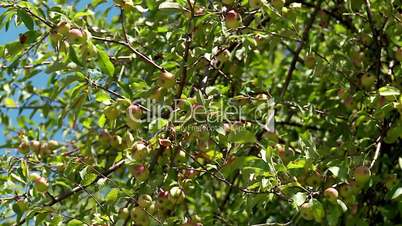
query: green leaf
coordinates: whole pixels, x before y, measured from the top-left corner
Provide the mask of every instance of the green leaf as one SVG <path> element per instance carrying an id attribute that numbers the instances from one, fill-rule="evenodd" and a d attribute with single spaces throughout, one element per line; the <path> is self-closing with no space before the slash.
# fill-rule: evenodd
<path id="1" fill-rule="evenodd" d="M 323 222 L 322 221 L 325 215 L 325 211 L 323 206 L 321 202 L 320 202 L 316 199 L 314 199 L 312 200 L 313 204 L 313 214 L 315 221 L 319 222 Z"/>
<path id="2" fill-rule="evenodd" d="M 344 213 L 345 212 L 348 210 L 348 209 L 346 205 L 342 200 L 338 199 L 337 198 L 337 203 Z"/>
<path id="3" fill-rule="evenodd" d="M 167 125 L 169 121 L 165 119 L 161 118 L 157 118 L 159 119 L 156 119 L 151 122 L 150 122 L 149 126 L 149 130 L 151 133 L 155 133 L 162 129 L 163 128 Z"/>
<path id="4" fill-rule="evenodd" d="M 162 3 L 161 3 L 158 8 L 163 10 L 164 9 L 177 10 L 181 10 L 182 8 L 182 7 L 179 3 L 167 1 Z"/>
<path id="5" fill-rule="evenodd" d="M 18 16 L 29 30 L 33 30 L 34 28 L 34 22 L 31 16 L 24 10 L 18 10 L 17 16 L 18 14 Z"/>
<path id="6" fill-rule="evenodd" d="M 80 66 L 84 66 L 83 65 L 79 60 L 76 54 L 76 53 L 75 49 L 71 46 L 69 48 L 69 57 L 72 61 L 73 62 Z"/>
<path id="7" fill-rule="evenodd" d="M 397 189 L 396 190 L 392 196 L 391 200 L 392 199 L 394 199 L 392 200 L 397 199 L 402 195 L 402 187 L 400 187 Z"/>
<path id="8" fill-rule="evenodd" d="M 7 97 L 7 98 L 4 99 L 4 103 L 6 107 L 13 108 L 17 107 L 17 105 L 14 101 L 13 99 Z"/>
<path id="9" fill-rule="evenodd" d="M 21 159 L 21 164 L 20 162 L 21 166 L 22 172 L 25 177 L 28 178 L 29 176 L 28 166 L 25 159 Z"/>
<path id="10" fill-rule="evenodd" d="M 107 120 L 105 115 L 103 114 L 99 117 L 98 122 L 99 127 L 103 128 Z"/>
<path id="11" fill-rule="evenodd" d="M 395 96 L 400 95 L 400 90 L 394 87 L 390 86 L 384 86 L 386 87 L 381 87 L 379 90 L 379 94 L 382 96 Z"/>
<path id="12" fill-rule="evenodd" d="M 297 192 L 296 194 L 292 196 L 292 199 L 297 206 L 301 206 L 304 202 L 305 204 L 306 198 L 307 200 L 307 196 L 306 194 L 301 192 Z"/>
<path id="13" fill-rule="evenodd" d="M 108 76 L 113 76 L 114 74 L 115 68 L 108 55 L 103 49 L 99 48 L 98 47 L 99 59 L 99 65 L 103 73 L 110 75 Z"/>
<path id="14" fill-rule="evenodd" d="M 108 93 L 107 93 L 103 90 L 99 90 L 96 94 L 96 101 L 108 105 L 110 104 L 110 99 L 111 99 Z"/>
<path id="15" fill-rule="evenodd" d="M 287 168 L 290 169 L 297 169 L 304 168 L 305 164 L 306 164 L 306 160 L 304 159 L 298 159 L 300 160 L 295 160 L 288 163 Z"/>
<path id="16" fill-rule="evenodd" d="M 244 144 L 249 143 L 254 143 L 256 142 L 256 138 L 254 133 L 250 131 L 243 129 L 239 130 L 237 130 L 234 132 L 229 134 L 229 141 L 231 142 Z"/>
<path id="17" fill-rule="evenodd" d="M 116 201 L 119 195 L 119 189 L 115 188 L 112 189 L 112 191 L 111 189 L 107 195 L 106 194 L 105 201 L 110 202 L 112 203 Z"/>
<path id="18" fill-rule="evenodd" d="M 67 226 L 79 226 L 86 225 L 84 223 L 79 220 L 75 219 L 70 220 L 67 224 Z"/>
<path id="19" fill-rule="evenodd" d="M 89 170 L 89 166 L 85 167 L 83 170 L 79 171 L 81 172 L 79 173 L 82 180 L 82 182 L 81 182 L 83 186 L 85 186 L 89 185 L 96 180 L 97 176 L 97 175 L 93 173 L 89 173 L 88 170 Z"/>

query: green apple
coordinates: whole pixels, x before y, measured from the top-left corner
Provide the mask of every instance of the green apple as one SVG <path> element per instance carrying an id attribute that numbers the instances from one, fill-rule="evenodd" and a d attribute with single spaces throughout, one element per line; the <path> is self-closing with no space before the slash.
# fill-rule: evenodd
<path id="1" fill-rule="evenodd" d="M 142 142 L 135 142 L 132 149 L 133 153 L 133 158 L 138 161 L 142 161 L 143 160 L 149 155 L 150 151 L 148 147 Z"/>
<path id="2" fill-rule="evenodd" d="M 63 21 L 59 22 L 56 26 L 56 31 L 57 33 L 63 35 L 61 36 L 65 36 L 69 34 L 71 28 L 71 24 L 69 22 L 65 21 Z"/>
<path id="3" fill-rule="evenodd" d="M 67 35 L 68 40 L 72 42 L 81 42 L 85 40 L 85 36 L 84 32 L 81 29 L 75 28 L 71 29 L 70 29 Z"/>
<path id="4" fill-rule="evenodd" d="M 225 49 L 222 52 L 221 50 L 217 56 L 216 55 L 217 60 L 220 60 L 218 61 L 224 63 L 228 61 L 229 61 L 230 57 L 231 54 L 229 50 Z"/>
<path id="5" fill-rule="evenodd" d="M 145 210 L 143 208 L 139 207 L 134 207 L 131 212 L 131 216 L 135 223 L 135 225 L 149 225 L 149 217 Z"/>
<path id="6" fill-rule="evenodd" d="M 114 135 L 113 137 L 112 135 L 111 143 L 110 141 L 111 146 L 117 149 L 119 149 L 123 143 L 123 141 L 122 137 L 118 135 Z"/>
<path id="7" fill-rule="evenodd" d="M 127 117 L 125 118 L 127 126 L 132 129 L 135 130 L 140 128 L 141 124 L 139 120 L 129 119 L 131 118 Z"/>
<path id="8" fill-rule="evenodd" d="M 311 69 L 315 67 L 316 61 L 316 59 L 314 55 L 310 53 L 309 55 L 308 53 L 304 59 L 304 62 L 306 66 L 306 67 Z"/>
<path id="9" fill-rule="evenodd" d="M 128 208 L 126 207 L 121 209 L 120 208 L 119 214 L 119 218 L 123 220 L 125 220 L 130 216 L 130 212 Z"/>
<path id="10" fill-rule="evenodd" d="M 118 108 L 114 105 L 110 105 L 106 107 L 105 106 L 104 113 L 107 119 L 112 120 L 114 120 L 119 116 L 120 112 Z"/>
<path id="11" fill-rule="evenodd" d="M 250 8 L 254 9 L 258 8 L 262 6 L 262 4 L 261 0 L 249 0 L 249 4 Z"/>
<path id="12" fill-rule="evenodd" d="M 169 192 L 170 195 L 169 196 L 170 201 L 175 204 L 179 204 L 183 202 L 185 198 L 185 196 L 184 192 L 180 187 L 176 186 L 175 186 L 171 188 Z"/>
<path id="13" fill-rule="evenodd" d="M 376 76 L 367 74 L 364 74 L 361 78 L 361 84 L 364 88 L 368 89 L 372 87 L 375 83 L 377 79 L 376 80 Z"/>
<path id="14" fill-rule="evenodd" d="M 241 24 L 241 19 L 238 13 L 234 10 L 231 10 L 227 12 L 225 16 L 225 23 L 227 28 L 232 29 L 238 28 Z"/>
<path id="15" fill-rule="evenodd" d="M 41 148 L 41 144 L 40 142 L 36 140 L 31 140 L 29 146 L 30 144 L 30 149 L 34 151 L 35 153 L 39 153 Z"/>
<path id="16" fill-rule="evenodd" d="M 48 148 L 51 150 L 53 150 L 57 149 L 60 145 L 58 141 L 54 140 L 50 140 L 46 143 L 48 144 Z"/>
<path id="17" fill-rule="evenodd" d="M 161 71 L 158 81 L 158 84 L 160 87 L 168 89 L 173 87 L 176 83 L 175 76 L 171 73 L 167 71 L 163 70 L 164 71 Z"/>
<path id="18" fill-rule="evenodd" d="M 370 179 L 371 173 L 369 168 L 365 166 L 358 166 L 354 171 L 354 176 L 356 180 L 356 182 L 360 184 L 364 184 Z"/>
<path id="19" fill-rule="evenodd" d="M 134 165 L 131 169 L 131 173 L 135 179 L 142 182 L 143 181 L 145 181 L 149 176 L 149 172 L 150 174 L 148 167 L 143 164 L 136 164 L 138 165 Z"/>
<path id="20" fill-rule="evenodd" d="M 337 200 L 338 196 L 338 192 L 335 188 L 331 187 L 326 189 L 325 189 L 324 193 L 324 197 L 325 197 L 330 201 L 332 202 Z"/>
<path id="21" fill-rule="evenodd" d="M 226 5 L 230 5 L 234 4 L 235 0 L 222 0 L 222 3 Z"/>
<path id="22" fill-rule="evenodd" d="M 161 100 L 162 96 L 162 94 L 164 90 L 162 87 L 158 87 L 156 88 L 152 91 L 152 92 L 150 96 L 150 98 L 157 101 Z"/>
<path id="23" fill-rule="evenodd" d="M 37 174 L 32 174 L 31 177 L 35 185 L 35 189 L 40 192 L 42 193 L 47 192 L 49 185 L 46 179 L 46 178 L 43 177 Z"/>
<path id="24" fill-rule="evenodd" d="M 152 197 L 150 195 L 146 194 L 143 194 L 139 196 L 138 201 L 138 205 L 143 208 L 147 208 L 151 206 L 153 202 Z"/>
<path id="25" fill-rule="evenodd" d="M 142 115 L 142 110 L 140 106 L 136 104 L 131 104 L 127 109 L 127 117 L 134 119 L 140 119 Z"/>
<path id="26" fill-rule="evenodd" d="M 314 219 L 313 208 L 313 203 L 311 202 L 306 202 L 308 203 L 304 203 L 300 206 L 299 210 L 300 208 L 300 213 L 302 217 L 306 220 L 312 220 Z"/>
<path id="27" fill-rule="evenodd" d="M 18 151 L 24 154 L 27 154 L 29 151 L 30 145 L 28 141 L 23 140 L 18 147 Z"/>
<path id="28" fill-rule="evenodd" d="M 285 1 L 286 0 L 272 0 L 271 3 L 271 4 L 274 8 L 278 10 L 282 9 L 283 5 L 284 7 Z"/>
<path id="29" fill-rule="evenodd" d="M 402 62 L 402 48 L 398 48 L 395 53 L 395 57 L 398 61 Z"/>

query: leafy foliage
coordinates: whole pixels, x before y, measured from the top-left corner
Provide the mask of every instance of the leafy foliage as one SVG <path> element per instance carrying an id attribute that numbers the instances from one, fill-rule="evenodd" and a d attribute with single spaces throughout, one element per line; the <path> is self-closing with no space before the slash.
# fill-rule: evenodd
<path id="1" fill-rule="evenodd" d="M 10 30 L 10 24 L 27 28 L 16 41 L 0 46 L 1 73 L 0 84 L 0 121 L 7 140 L 2 147 L 0 182 L 0 225 L 181 225 L 396 225 L 401 222 L 402 114 L 401 80 L 402 42 L 402 2 L 398 0 L 316 0 L 225 0 L 221 1 L 191 0 L 162 1 L 158 0 L 94 0 L 84 5 L 78 1 L 55 0 L 51 3 L 44 1 L 3 0 L 0 4 L 0 28 Z"/>

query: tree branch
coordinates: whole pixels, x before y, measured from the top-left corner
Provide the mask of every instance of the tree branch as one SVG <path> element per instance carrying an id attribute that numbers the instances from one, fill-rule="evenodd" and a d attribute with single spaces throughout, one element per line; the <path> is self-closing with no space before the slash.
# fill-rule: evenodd
<path id="1" fill-rule="evenodd" d="M 70 191 L 60 195 L 59 196 L 54 198 L 52 201 L 45 205 L 46 206 L 52 206 L 56 204 L 57 203 L 59 203 L 64 200 L 77 193 L 94 184 L 100 179 L 105 177 L 107 176 L 121 167 L 125 162 L 125 160 L 121 160 L 113 165 L 105 171 L 101 174 L 103 175 L 98 175 L 95 180 L 91 183 L 85 186 L 79 185 L 75 187 Z M 19 222 L 14 225 L 21 225 L 25 223 L 26 221 L 26 217 Z"/>
<path id="2" fill-rule="evenodd" d="M 320 10 L 320 6 L 322 2 L 322 0 L 320 0 L 315 7 L 310 19 L 307 23 L 303 32 L 302 39 L 300 43 L 298 48 L 296 49 L 292 60 L 290 66 L 288 70 L 286 79 L 280 95 L 281 100 L 284 96 L 291 80 L 293 73 L 296 68 L 296 66 L 298 59 L 300 53 L 304 47 L 304 45 L 308 42 L 308 38 L 309 32 L 313 25 L 318 12 Z"/>

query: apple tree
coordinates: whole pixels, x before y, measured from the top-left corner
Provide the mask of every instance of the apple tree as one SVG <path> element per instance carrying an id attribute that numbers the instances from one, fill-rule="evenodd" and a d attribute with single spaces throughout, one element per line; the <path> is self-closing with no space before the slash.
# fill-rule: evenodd
<path id="1" fill-rule="evenodd" d="M 402 81 L 402 0 L 396 0 L 144 0 L 32 0 L 1 0 L 0 5 L 1 40 L 15 30 L 22 31 L 16 39 L 0 45 L 0 127 L 5 139 L 0 148 L 0 225 L 323 225 L 400 225 L 402 213 L 402 185 L 401 180 L 402 158 Z"/>

